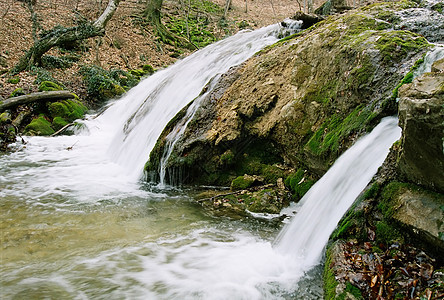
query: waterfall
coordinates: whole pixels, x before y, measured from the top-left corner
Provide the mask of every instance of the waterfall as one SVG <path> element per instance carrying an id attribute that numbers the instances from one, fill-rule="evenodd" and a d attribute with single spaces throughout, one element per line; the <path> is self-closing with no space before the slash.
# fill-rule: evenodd
<path id="1" fill-rule="evenodd" d="M 114 130 L 118 132 L 114 137 L 109 149 L 112 159 L 127 170 L 130 176 L 137 180 L 142 176 L 144 163 L 148 160 L 149 155 L 162 131 L 170 120 L 185 106 L 198 96 L 205 85 L 218 74 L 226 72 L 231 67 L 241 63 L 266 46 L 278 41 L 278 37 L 295 31 L 303 23 L 299 21 L 285 20 L 286 23 L 276 24 L 254 31 L 243 31 L 233 36 L 206 47 L 166 69 L 162 70 L 147 78 L 130 90 L 124 98 L 116 102 L 107 109 L 104 114 L 99 117 L 99 122 L 106 124 L 113 124 Z"/>
<path id="2" fill-rule="evenodd" d="M 391 146 L 401 136 L 401 130 L 397 125 L 397 118 L 389 117 L 383 119 L 373 131 L 359 140 L 339 158 L 329 170 L 307 193 L 300 201 L 298 212 L 279 234 L 275 242 L 275 248 L 282 253 L 290 256 L 300 261 L 302 270 L 307 270 L 318 263 L 321 257 L 323 249 L 333 231 L 342 217 L 373 177 L 385 159 Z"/>

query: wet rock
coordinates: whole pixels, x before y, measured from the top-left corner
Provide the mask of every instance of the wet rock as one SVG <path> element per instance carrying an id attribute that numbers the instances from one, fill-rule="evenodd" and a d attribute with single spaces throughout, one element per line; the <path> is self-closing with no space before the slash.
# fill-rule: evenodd
<path id="1" fill-rule="evenodd" d="M 391 182 L 384 190 L 383 197 L 384 201 L 384 213 L 398 223 L 400 227 L 404 229 L 404 233 L 409 235 L 415 241 L 423 244 L 434 253 L 444 253 L 444 209 L 444 195 L 432 192 L 411 184 Z"/>
<path id="2" fill-rule="evenodd" d="M 324 17 L 314 14 L 306 14 L 302 12 L 298 12 L 290 19 L 296 20 L 300 20 L 303 22 L 302 29 L 306 29 L 319 22 L 325 19 L 324 18 Z"/>
<path id="3" fill-rule="evenodd" d="M 410 181 L 444 193 L 444 178 L 443 174 L 444 166 L 443 134 L 444 130 L 444 75 L 442 66 L 443 60 L 436 62 L 433 66 L 434 72 L 427 73 L 416 79 L 410 84 L 403 86 L 400 90 L 399 113 L 399 123 L 403 131 L 401 142 L 401 148 L 399 160 L 399 169 L 401 174 Z"/>
<path id="4" fill-rule="evenodd" d="M 389 11 L 392 4 L 385 3 L 381 9 L 351 11 L 341 15 L 336 15 L 291 38 L 271 46 L 243 64 L 223 75 L 213 90 L 208 93 L 184 133 L 178 140 L 167 163 L 167 173 L 184 174 L 183 183 L 228 186 L 233 179 L 244 174 L 264 176 L 267 183 L 276 183 L 277 178 L 285 176 L 274 166 L 286 165 L 297 169 L 303 167 L 316 178 L 323 175 L 336 158 L 343 152 L 361 135 L 374 126 L 382 115 L 396 112 L 385 110 L 386 99 L 391 99 L 392 91 L 413 63 L 427 50 L 428 44 L 424 38 L 407 31 L 393 31 L 389 25 L 379 19 L 380 10 Z M 146 171 L 156 173 L 159 168 L 157 163 L 164 152 L 165 137 L 176 125 L 184 122 L 182 111 L 164 132 L 150 156 Z"/>

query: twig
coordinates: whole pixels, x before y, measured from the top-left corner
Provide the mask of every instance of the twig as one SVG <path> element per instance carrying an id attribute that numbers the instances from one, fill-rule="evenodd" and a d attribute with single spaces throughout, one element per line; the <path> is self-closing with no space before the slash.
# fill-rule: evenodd
<path id="1" fill-rule="evenodd" d="M 66 148 L 67 151 L 68 149 L 68 151 L 73 149 L 73 147 L 80 141 L 76 141 L 72 146 Z"/>
<path id="2" fill-rule="evenodd" d="M 52 137 L 53 137 L 59 134 L 69 127 L 75 125 L 75 123 L 70 123 L 64 126 L 60 129 L 54 133 L 49 136 Z"/>
<path id="3" fill-rule="evenodd" d="M 231 3 L 231 0 L 227 0 L 226 3 L 225 9 L 224 12 L 223 18 L 226 19 L 226 16 L 230 7 Z"/>
<path id="4" fill-rule="evenodd" d="M 251 191 L 261 189 L 263 189 L 274 186 L 274 184 L 266 184 L 268 185 L 256 186 L 246 189 L 240 190 L 233 192 L 222 194 L 216 195 L 212 197 L 196 200 L 199 203 L 201 203 L 205 201 L 211 201 L 217 198 L 224 197 L 230 195 L 234 195 L 243 193 L 245 191 Z"/>

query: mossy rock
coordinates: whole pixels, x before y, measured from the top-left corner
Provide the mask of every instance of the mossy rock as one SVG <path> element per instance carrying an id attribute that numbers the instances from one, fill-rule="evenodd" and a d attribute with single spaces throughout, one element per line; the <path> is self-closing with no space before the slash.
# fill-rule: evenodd
<path id="1" fill-rule="evenodd" d="M 143 69 L 134 69 L 129 71 L 130 74 L 135 76 L 139 78 L 145 75 L 145 73 Z"/>
<path id="2" fill-rule="evenodd" d="M 39 87 L 39 91 L 56 91 L 63 90 L 63 88 L 59 85 L 53 82 L 49 81 L 44 81 L 40 83 Z"/>
<path id="3" fill-rule="evenodd" d="M 37 118 L 33 119 L 30 124 L 25 127 L 24 133 L 28 135 L 39 135 L 48 136 L 54 133 L 55 132 L 53 128 L 51 127 L 51 123 L 42 115 Z"/>
<path id="4" fill-rule="evenodd" d="M 80 70 L 80 74 L 83 75 L 84 82 L 87 87 L 87 90 L 89 97 L 102 101 L 114 98 L 123 94 L 128 89 L 136 85 L 141 78 L 130 73 L 118 69 L 106 70 L 96 66 L 83 66 Z M 139 70 L 135 72 L 139 75 Z"/>
<path id="5" fill-rule="evenodd" d="M 382 35 L 376 43 L 376 48 L 380 51 L 383 56 L 383 63 L 388 64 L 393 64 L 400 61 L 404 58 L 408 56 L 409 54 L 424 48 L 430 46 L 426 39 L 408 31 L 387 31 L 382 33 Z"/>
<path id="6" fill-rule="evenodd" d="M 111 99 L 117 96 L 119 96 L 125 93 L 125 89 L 121 86 L 117 84 L 113 84 L 110 86 L 103 86 L 99 88 L 99 92 L 105 100 L 106 99 Z"/>
<path id="7" fill-rule="evenodd" d="M 142 66 L 142 68 L 145 74 L 149 74 L 150 75 L 154 73 L 155 71 L 155 70 L 151 65 L 147 64 L 146 64 Z"/>
<path id="8" fill-rule="evenodd" d="M 52 128 L 57 131 L 58 130 L 59 130 L 68 124 L 70 124 L 64 118 L 60 117 L 55 117 L 52 122 Z"/>
<path id="9" fill-rule="evenodd" d="M 262 213 L 279 214 L 282 208 L 282 203 L 278 194 L 275 190 L 271 189 L 266 189 L 253 193 L 252 197 L 246 201 L 246 207 L 249 211 L 258 213 Z"/>
<path id="10" fill-rule="evenodd" d="M 16 89 L 11 93 L 9 97 L 15 97 L 19 96 L 24 95 L 26 94 L 23 89 L 24 88 L 18 88 Z"/>
<path id="11" fill-rule="evenodd" d="M 353 133 L 365 129 L 365 126 L 369 124 L 376 116 L 368 108 L 364 108 L 360 105 L 344 119 L 338 115 L 334 114 L 319 128 L 304 147 L 305 150 L 314 154 L 315 155 L 327 155 L 330 153 L 339 153 L 342 142 L 345 139 Z"/>
<path id="12" fill-rule="evenodd" d="M 305 178 L 304 170 L 303 169 L 299 169 L 294 173 L 289 175 L 285 180 L 285 186 L 292 192 L 292 196 L 293 200 L 297 200 L 301 199 L 314 183 L 314 180 L 309 179 L 309 177 Z"/>
<path id="13" fill-rule="evenodd" d="M 49 104 L 48 107 L 51 117 L 55 119 L 57 117 L 63 118 L 67 122 L 71 122 L 77 119 L 82 119 L 87 111 L 86 107 L 80 102 L 76 100 L 63 100 L 65 101 L 54 102 Z"/>
<path id="14" fill-rule="evenodd" d="M 242 176 L 240 176 L 234 179 L 231 184 L 231 189 L 234 190 L 241 190 L 246 189 L 252 187 L 256 180 L 255 177 L 246 175 Z"/>
<path id="15" fill-rule="evenodd" d="M 6 111 L 0 114 L 0 125 L 3 124 L 5 124 L 11 122 L 11 114 L 7 111 Z"/>

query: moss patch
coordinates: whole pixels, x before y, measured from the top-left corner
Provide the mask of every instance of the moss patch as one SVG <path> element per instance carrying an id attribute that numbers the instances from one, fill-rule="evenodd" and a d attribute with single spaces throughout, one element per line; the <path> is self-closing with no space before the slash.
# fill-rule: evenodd
<path id="1" fill-rule="evenodd" d="M 55 118 L 57 117 L 65 119 L 67 122 L 71 122 L 77 119 L 83 118 L 85 113 L 86 113 L 87 109 L 83 104 L 76 100 L 63 100 L 65 101 L 54 102 L 49 104 L 48 107 L 51 117 Z"/>
<path id="2" fill-rule="evenodd" d="M 309 179 L 309 177 L 306 178 L 303 169 L 298 169 L 296 172 L 288 176 L 285 180 L 285 185 L 292 193 L 292 200 L 296 201 L 302 198 L 305 194 L 311 187 L 314 183 L 314 180 Z"/>
<path id="3" fill-rule="evenodd" d="M 336 288 L 339 283 L 336 281 L 335 276 L 333 269 L 332 262 L 332 254 L 331 247 L 327 249 L 326 256 L 326 260 L 324 265 L 323 280 L 324 292 L 324 296 L 326 300 L 335 299 L 336 295 Z"/>
<path id="4" fill-rule="evenodd" d="M 305 149 L 316 155 L 325 155 L 329 153 L 337 153 L 343 140 L 353 133 L 363 129 L 368 124 L 377 116 L 368 109 L 362 106 L 359 106 L 344 119 L 335 114 L 318 129 L 305 146 Z"/>
<path id="5" fill-rule="evenodd" d="M 39 117 L 32 120 L 30 124 L 25 127 L 24 133 L 30 135 L 40 135 L 47 136 L 52 134 L 56 131 L 51 127 L 51 123 L 46 119 L 45 120 L 44 116 L 39 116 Z"/>
<path id="6" fill-rule="evenodd" d="M 234 190 L 239 190 L 246 189 L 252 186 L 254 182 L 255 181 L 253 177 L 241 176 L 239 176 L 232 181 L 231 185 L 231 189 Z"/>
<path id="7" fill-rule="evenodd" d="M 425 38 L 408 31 L 388 31 L 383 33 L 376 43 L 376 48 L 380 51 L 383 56 L 383 64 L 393 64 L 398 62 L 410 55 L 417 52 L 425 47 L 431 46 L 430 45 Z"/>
<path id="8" fill-rule="evenodd" d="M 136 75 L 120 70 L 106 70 L 96 66 L 83 66 L 79 72 L 83 76 L 84 82 L 87 87 L 87 91 L 89 96 L 99 101 L 103 101 L 122 95 L 125 91 L 134 86 L 138 83 L 140 79 L 139 72 L 133 71 L 138 74 Z"/>
<path id="9" fill-rule="evenodd" d="M 63 90 L 63 88 L 59 85 L 51 81 L 44 81 L 40 83 L 39 87 L 39 91 L 54 91 Z"/>
<path id="10" fill-rule="evenodd" d="M 56 131 L 62 128 L 68 124 L 70 124 L 64 118 L 60 117 L 55 117 L 52 122 L 51 127 Z"/>
<path id="11" fill-rule="evenodd" d="M 9 97 L 15 97 L 23 95 L 25 95 L 25 93 L 23 89 L 24 88 L 18 88 L 16 89 L 11 93 Z"/>

